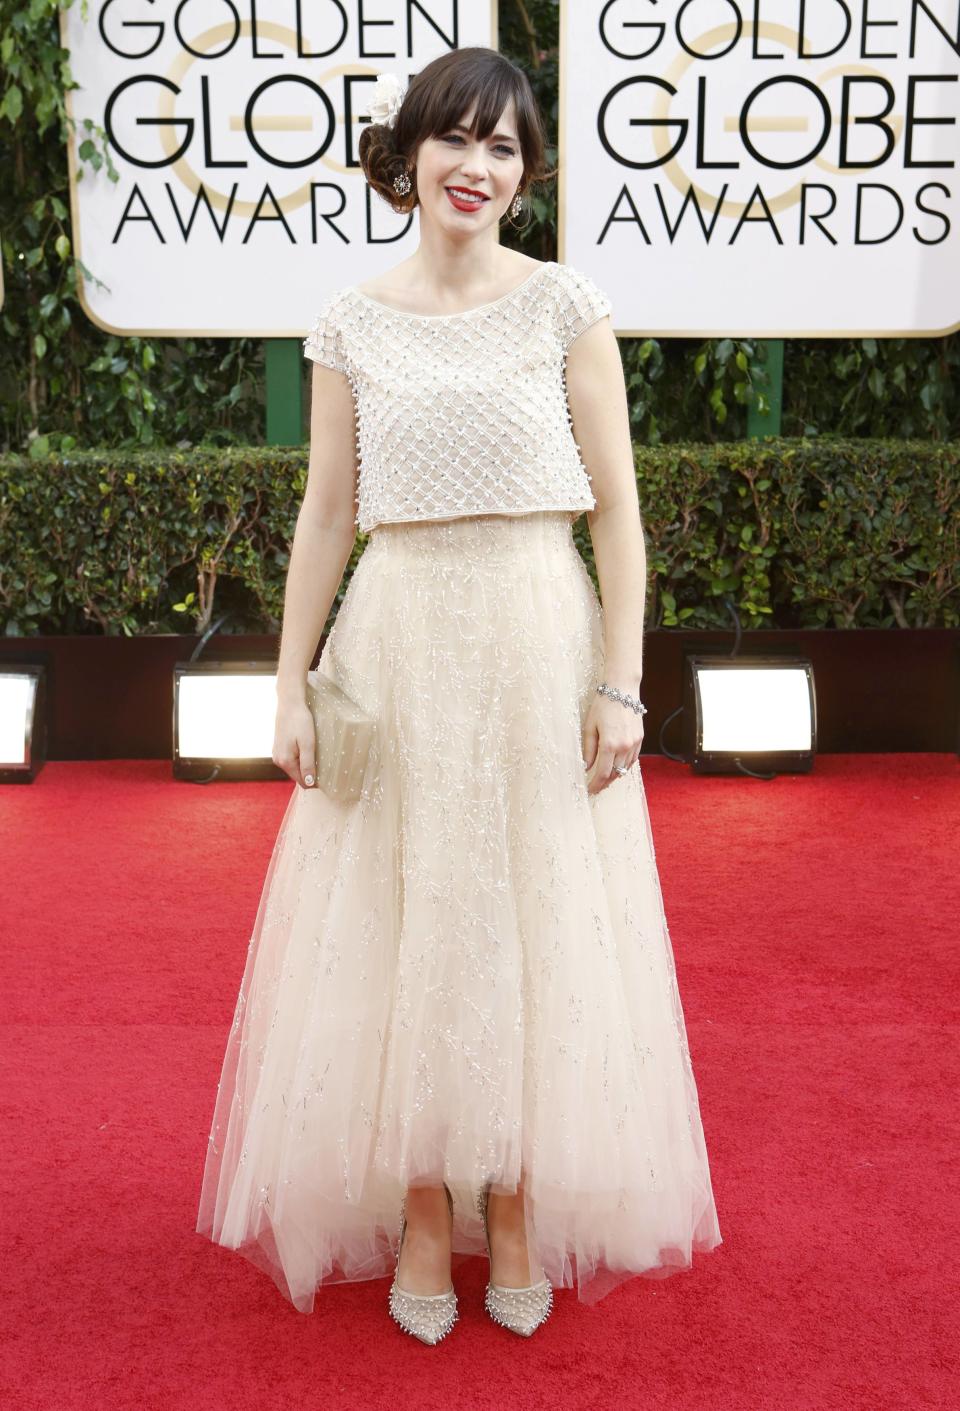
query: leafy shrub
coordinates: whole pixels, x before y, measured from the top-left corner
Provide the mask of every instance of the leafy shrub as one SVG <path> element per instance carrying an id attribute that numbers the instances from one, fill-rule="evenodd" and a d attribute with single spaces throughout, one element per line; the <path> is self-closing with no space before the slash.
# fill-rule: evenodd
<path id="1" fill-rule="evenodd" d="M 730 600 L 745 627 L 957 627 L 960 618 L 960 447 L 923 442 L 772 438 L 728 444 L 635 445 L 638 492 L 647 548 L 647 627 L 728 628 Z M 0 456 L 0 619 L 5 634 L 202 632 L 221 612 L 231 612 L 231 631 L 279 631 L 289 552 L 307 476 L 308 449 L 245 447 L 195 450 L 76 451 L 66 456 Z M 579 517 L 573 533 L 596 587 L 597 579 L 586 517 Z M 366 539 L 360 534 L 331 612 L 331 622 Z"/>

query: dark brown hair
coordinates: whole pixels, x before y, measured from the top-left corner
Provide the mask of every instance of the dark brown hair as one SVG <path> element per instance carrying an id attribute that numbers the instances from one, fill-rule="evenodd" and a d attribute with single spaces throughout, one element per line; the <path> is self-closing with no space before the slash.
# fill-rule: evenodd
<path id="1" fill-rule="evenodd" d="M 411 212 L 418 203 L 415 171 L 410 162 L 423 139 L 440 136 L 458 124 L 475 104 L 471 135 L 482 141 L 493 132 L 508 102 L 513 99 L 517 131 L 524 167 L 520 188 L 524 192 L 530 184 L 555 175 L 545 167 L 545 139 L 541 115 L 526 73 L 494 49 L 478 46 L 453 50 L 430 62 L 411 80 L 392 128 L 372 122 L 362 130 L 358 146 L 359 159 L 368 183 L 397 211 Z M 394 177 L 408 169 L 412 186 L 407 196 L 399 196 L 393 186 Z"/>

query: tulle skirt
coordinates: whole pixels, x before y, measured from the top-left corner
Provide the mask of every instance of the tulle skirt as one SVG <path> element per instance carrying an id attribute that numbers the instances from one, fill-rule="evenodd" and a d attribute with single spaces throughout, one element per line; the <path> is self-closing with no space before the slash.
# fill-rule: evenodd
<path id="1" fill-rule="evenodd" d="M 586 791 L 581 728 L 602 673 L 602 607 L 573 538 L 569 511 L 380 525 L 371 532 L 318 663 L 379 725 L 360 800 L 339 804 L 316 789 L 294 788 L 269 863 L 225 1053 L 206 1156 L 196 1231 L 252 1260 L 300 1311 L 310 1312 L 320 1285 L 391 1276 L 396 1260 L 401 1199 L 406 1185 L 447 1183 L 454 1198 L 453 1263 L 486 1250 L 474 1193 L 488 1180 L 504 1193 L 525 1187 L 528 1237 L 550 1282 L 591 1304 L 627 1278 L 671 1274 L 721 1242 L 695 1085 L 639 765 L 595 796 Z"/>

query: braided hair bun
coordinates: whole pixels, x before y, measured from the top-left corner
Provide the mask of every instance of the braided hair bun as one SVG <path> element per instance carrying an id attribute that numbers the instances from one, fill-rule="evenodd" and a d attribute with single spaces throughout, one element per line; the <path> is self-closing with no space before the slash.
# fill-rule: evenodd
<path id="1" fill-rule="evenodd" d="M 409 171 L 411 190 L 404 196 L 399 196 L 393 184 L 395 178 L 408 169 L 406 157 L 397 149 L 395 129 L 380 123 L 371 123 L 362 130 L 359 140 L 358 153 L 362 169 L 369 185 L 375 191 L 397 211 L 407 214 L 415 208 L 417 201 L 415 172 Z"/>

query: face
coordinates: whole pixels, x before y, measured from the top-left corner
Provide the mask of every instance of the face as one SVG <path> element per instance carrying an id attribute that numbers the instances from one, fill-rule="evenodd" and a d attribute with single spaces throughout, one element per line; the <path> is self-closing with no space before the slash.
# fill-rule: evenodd
<path id="1" fill-rule="evenodd" d="M 514 106 L 511 99 L 491 134 L 481 141 L 470 135 L 473 108 L 451 129 L 421 143 L 416 156 L 417 191 L 422 219 L 433 220 L 446 232 L 454 236 L 468 236 L 497 225 L 513 200 L 523 175 L 523 159 L 514 117 Z"/>

